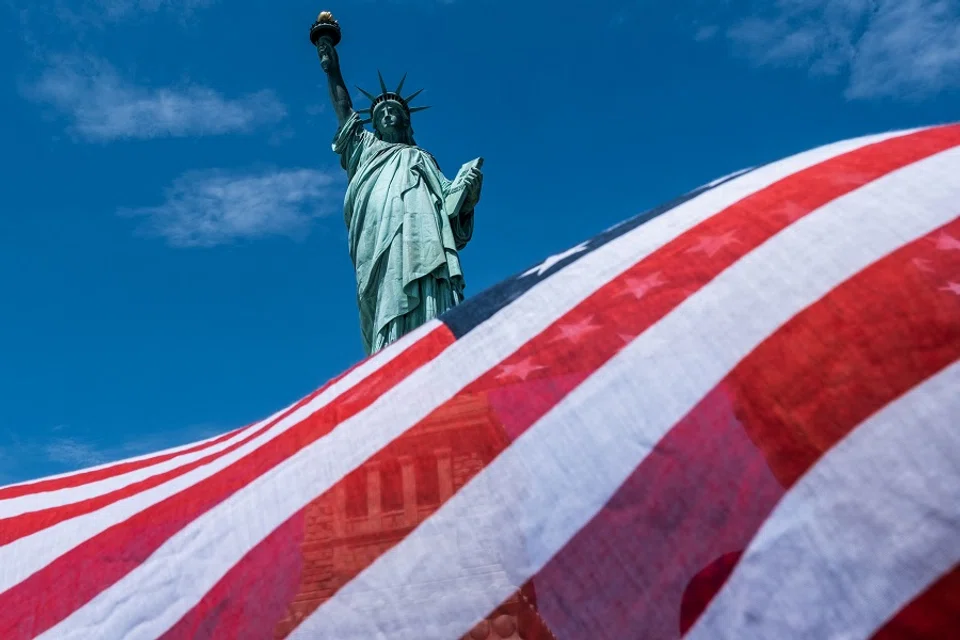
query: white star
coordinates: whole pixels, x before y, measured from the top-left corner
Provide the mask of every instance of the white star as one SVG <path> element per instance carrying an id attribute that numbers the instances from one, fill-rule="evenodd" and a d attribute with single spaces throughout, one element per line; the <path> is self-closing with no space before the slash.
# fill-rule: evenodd
<path id="1" fill-rule="evenodd" d="M 600 325 L 596 325 L 592 324 L 593 316 L 588 316 L 577 322 L 557 326 L 560 333 L 559 339 L 574 341 L 586 334 L 601 328 Z"/>
<path id="2" fill-rule="evenodd" d="M 734 236 L 735 231 L 729 231 L 721 236 L 704 236 L 700 237 L 696 245 L 686 251 L 689 253 L 701 251 L 709 257 L 713 257 L 719 250 L 729 244 L 739 242 Z"/>
<path id="3" fill-rule="evenodd" d="M 779 207 L 772 209 L 772 212 L 785 217 L 787 223 L 792 223 L 808 214 L 810 210 L 809 207 L 803 206 L 791 200 L 788 200 L 781 203 Z"/>
<path id="4" fill-rule="evenodd" d="M 960 283 L 954 282 L 950 281 L 952 282 L 948 282 L 946 286 L 940 288 L 940 290 L 949 291 L 956 295 L 960 296 Z"/>
<path id="5" fill-rule="evenodd" d="M 960 250 L 960 240 L 944 232 L 943 232 L 938 236 L 936 248 L 939 250 Z"/>
<path id="6" fill-rule="evenodd" d="M 860 172 L 852 170 L 833 171 L 825 178 L 836 185 L 858 187 L 871 182 L 876 176 L 866 172 Z"/>
<path id="7" fill-rule="evenodd" d="M 530 269 L 522 274 L 521 277 L 525 277 L 533 274 L 542 275 L 558 263 L 571 256 L 586 250 L 588 243 L 583 242 L 561 253 L 550 256 L 544 262 L 537 266 Z"/>
<path id="8" fill-rule="evenodd" d="M 516 377 L 522 380 L 526 380 L 530 373 L 545 368 L 539 365 L 532 364 L 533 358 L 528 357 L 518 362 L 501 365 L 501 373 L 496 377 L 499 379 L 509 377 Z"/>
<path id="9" fill-rule="evenodd" d="M 642 278 L 626 278 L 626 287 L 622 294 L 631 294 L 635 299 L 639 300 L 651 290 L 666 283 L 662 277 L 659 271 Z"/>
<path id="10" fill-rule="evenodd" d="M 927 259 L 919 258 L 914 258 L 911 262 L 919 271 L 926 272 L 930 273 L 936 270 L 930 266 L 931 260 Z"/>

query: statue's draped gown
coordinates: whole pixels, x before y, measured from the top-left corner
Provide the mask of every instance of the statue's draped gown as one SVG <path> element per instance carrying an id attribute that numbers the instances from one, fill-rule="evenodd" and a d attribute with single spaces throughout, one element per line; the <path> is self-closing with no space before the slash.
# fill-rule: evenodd
<path id="1" fill-rule="evenodd" d="M 357 114 L 353 113 L 336 134 L 333 145 L 349 178 L 344 207 L 350 254 L 357 274 L 357 293 L 362 339 L 367 353 L 375 352 L 462 301 L 464 282 L 458 253 L 472 237 L 473 211 L 448 212 L 444 210 L 443 197 L 450 184 L 431 155 L 414 145 L 382 141 L 363 127 Z"/>

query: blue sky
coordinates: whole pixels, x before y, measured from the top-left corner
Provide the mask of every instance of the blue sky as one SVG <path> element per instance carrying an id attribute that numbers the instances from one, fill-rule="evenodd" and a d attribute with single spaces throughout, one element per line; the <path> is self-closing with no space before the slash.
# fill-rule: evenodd
<path id="1" fill-rule="evenodd" d="M 462 255 L 470 295 L 623 219 L 722 175 L 845 137 L 956 120 L 960 111 L 960 0 L 568 1 L 420 0 L 256 3 L 243 0 L 5 0 L 0 83 L 3 202 L 0 219 L 0 484 L 59 472 L 206 437 L 265 416 L 318 386 L 362 357 L 341 206 L 345 181 L 329 145 L 336 126 L 322 73 L 306 34 L 318 10 L 332 9 L 345 31 L 339 51 L 347 82 L 374 90 L 378 67 L 391 84 L 408 71 L 407 88 L 426 88 L 418 102 L 434 108 L 414 117 L 418 142 L 435 155 L 450 178 L 465 160 L 485 156 L 485 182 L 473 239 Z"/>

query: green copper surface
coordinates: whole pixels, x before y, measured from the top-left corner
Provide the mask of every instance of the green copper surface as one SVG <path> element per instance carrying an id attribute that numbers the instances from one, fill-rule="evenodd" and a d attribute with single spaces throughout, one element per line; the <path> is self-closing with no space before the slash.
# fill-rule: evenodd
<path id="1" fill-rule="evenodd" d="M 374 131 L 367 130 L 352 103 L 340 70 L 338 53 L 329 39 L 321 37 L 317 43 L 318 56 L 329 81 L 330 95 L 339 125 L 332 145 L 349 179 L 344 205 L 344 218 L 348 232 L 348 247 L 357 277 L 357 299 L 362 340 L 366 353 L 373 353 L 464 300 L 464 279 L 458 252 L 466 246 L 473 233 L 475 206 L 479 200 L 482 183 L 479 158 L 464 165 L 453 181 L 444 176 L 433 156 L 416 144 L 409 116 L 415 109 L 404 100 L 382 99 L 368 114 Z M 399 94 L 404 82 L 392 93 L 378 72 L 382 95 Z M 378 98 L 363 92 L 371 100 Z"/>

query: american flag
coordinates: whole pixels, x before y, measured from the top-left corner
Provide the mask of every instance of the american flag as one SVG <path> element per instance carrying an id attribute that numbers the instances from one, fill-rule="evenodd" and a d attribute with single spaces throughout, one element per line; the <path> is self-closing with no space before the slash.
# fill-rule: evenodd
<path id="1" fill-rule="evenodd" d="M 261 638 L 554 638 L 825 639 L 960 638 L 960 124 L 889 133 L 840 142 L 724 178 L 578 244 L 478 295 L 265 420 L 209 440 L 91 469 L 0 488 L 0 638 L 142 639 Z"/>

